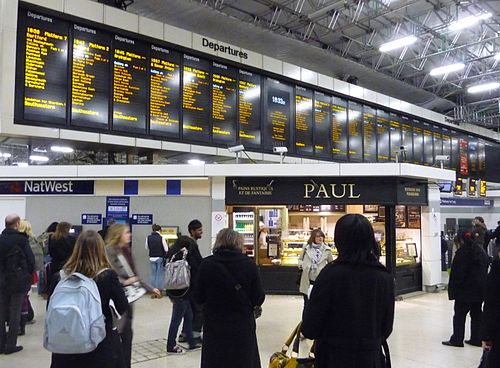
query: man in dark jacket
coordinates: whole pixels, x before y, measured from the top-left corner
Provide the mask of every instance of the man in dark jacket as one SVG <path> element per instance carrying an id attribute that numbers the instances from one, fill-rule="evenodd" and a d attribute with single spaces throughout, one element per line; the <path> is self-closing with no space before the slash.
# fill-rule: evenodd
<path id="1" fill-rule="evenodd" d="M 476 216 L 473 220 L 472 222 L 473 226 L 472 235 L 473 233 L 473 243 L 483 248 L 487 255 L 488 248 L 488 244 L 484 242 L 486 241 L 485 240 L 487 230 L 483 217 L 479 216 Z"/>
<path id="2" fill-rule="evenodd" d="M 460 234 L 461 246 L 456 252 L 451 268 L 450 278 L 448 288 L 449 299 L 454 301 L 453 333 L 448 341 L 442 341 L 443 345 L 459 347 L 463 347 L 466 315 L 470 312 L 471 320 L 471 331 L 470 340 L 465 340 L 465 343 L 475 346 L 481 346 L 480 331 L 480 327 L 482 310 L 481 308 L 485 293 L 488 265 L 489 261 L 488 257 L 482 248 L 475 241 L 475 236 L 473 232 L 466 231 Z"/>
<path id="3" fill-rule="evenodd" d="M 10 214 L 5 219 L 5 227 L 0 236 L 0 353 L 9 354 L 17 352 L 24 348 L 21 346 L 17 346 L 17 337 L 20 324 L 21 314 L 21 310 L 23 298 L 29 290 L 31 285 L 31 276 L 34 270 L 34 256 L 30 247 L 28 238 L 18 231 L 20 223 L 20 217 L 15 214 Z M 9 330 L 7 334 L 5 325 L 9 321 Z"/>

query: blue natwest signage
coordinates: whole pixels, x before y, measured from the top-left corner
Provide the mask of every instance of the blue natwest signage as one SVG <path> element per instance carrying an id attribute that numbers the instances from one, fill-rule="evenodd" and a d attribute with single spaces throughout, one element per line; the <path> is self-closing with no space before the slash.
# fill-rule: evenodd
<path id="1" fill-rule="evenodd" d="M 85 195 L 94 194 L 94 180 L 28 180 L 26 181 L 0 181 L 0 195 Z"/>

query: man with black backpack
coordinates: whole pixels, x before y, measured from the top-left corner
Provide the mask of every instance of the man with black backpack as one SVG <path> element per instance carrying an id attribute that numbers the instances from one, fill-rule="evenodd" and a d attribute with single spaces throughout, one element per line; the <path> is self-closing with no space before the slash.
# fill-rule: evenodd
<path id="1" fill-rule="evenodd" d="M 5 228 L 0 235 L 0 353 L 9 354 L 17 352 L 24 348 L 21 346 L 17 346 L 17 337 L 20 324 L 21 314 L 21 310 L 23 298 L 30 289 L 32 281 L 32 275 L 35 263 L 33 254 L 27 237 L 21 234 L 18 230 L 20 223 L 20 217 L 16 214 L 10 214 L 5 219 Z M 9 325 L 9 332 L 6 331 L 6 323 L 8 319 Z"/>

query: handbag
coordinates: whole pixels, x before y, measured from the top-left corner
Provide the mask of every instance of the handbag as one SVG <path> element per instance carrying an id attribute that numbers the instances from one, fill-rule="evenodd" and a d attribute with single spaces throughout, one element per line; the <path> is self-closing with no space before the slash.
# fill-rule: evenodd
<path id="1" fill-rule="evenodd" d="M 268 368 L 315 368 L 315 355 L 314 357 L 315 342 L 312 346 L 307 357 L 301 358 L 298 357 L 299 353 L 300 337 L 300 328 L 301 324 L 299 323 L 285 342 L 281 351 L 274 353 L 270 358 Z M 292 342 L 294 343 L 291 349 L 290 348 Z"/>
<path id="2" fill-rule="evenodd" d="M 190 287 L 190 267 L 187 261 L 187 257 L 188 251 L 185 247 L 178 252 L 173 255 L 167 262 L 165 268 L 165 290 L 182 290 Z M 182 259 L 175 261 L 174 260 L 178 253 L 183 252 Z"/>

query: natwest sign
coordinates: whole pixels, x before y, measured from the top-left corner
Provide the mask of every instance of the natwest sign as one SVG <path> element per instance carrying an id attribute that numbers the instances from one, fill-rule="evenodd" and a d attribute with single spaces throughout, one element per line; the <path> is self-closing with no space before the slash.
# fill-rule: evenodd
<path id="1" fill-rule="evenodd" d="M 94 194 L 94 181 L 90 180 L 29 180 L 27 181 L 0 181 L 0 195 L 77 195 Z"/>

